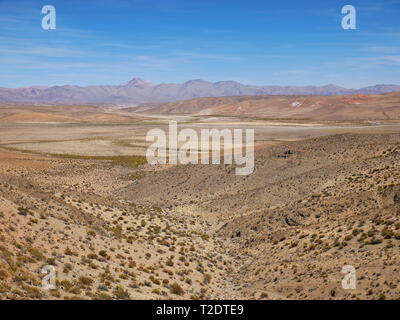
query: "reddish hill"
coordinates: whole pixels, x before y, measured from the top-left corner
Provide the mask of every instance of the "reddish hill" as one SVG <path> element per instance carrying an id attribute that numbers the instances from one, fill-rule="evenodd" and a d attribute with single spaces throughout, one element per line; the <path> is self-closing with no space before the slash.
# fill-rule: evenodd
<path id="1" fill-rule="evenodd" d="M 380 95 L 366 95 L 362 94 L 338 96 L 260 96 L 201 98 L 164 104 L 146 108 L 143 113 L 176 114 L 213 115 L 228 115 L 247 116 L 261 118 L 328 120 L 394 120 L 400 119 L 400 92 Z"/>

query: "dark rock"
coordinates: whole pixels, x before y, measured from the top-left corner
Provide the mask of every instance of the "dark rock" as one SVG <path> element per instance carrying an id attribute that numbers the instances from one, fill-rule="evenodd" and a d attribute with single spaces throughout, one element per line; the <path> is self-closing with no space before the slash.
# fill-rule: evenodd
<path id="1" fill-rule="evenodd" d="M 394 196 L 394 203 L 396 204 L 400 204 L 400 192 L 397 192 Z"/>
<path id="2" fill-rule="evenodd" d="M 297 226 L 300 224 L 297 221 L 289 217 L 285 217 L 285 223 L 290 226 Z"/>

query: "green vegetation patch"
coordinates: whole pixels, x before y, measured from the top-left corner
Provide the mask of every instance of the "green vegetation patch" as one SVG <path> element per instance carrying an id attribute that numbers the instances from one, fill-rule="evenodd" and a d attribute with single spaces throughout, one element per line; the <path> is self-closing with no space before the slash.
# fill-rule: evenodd
<path id="1" fill-rule="evenodd" d="M 105 160 L 112 161 L 113 165 L 118 165 L 132 167 L 136 167 L 140 165 L 148 163 L 146 157 L 142 156 L 87 156 L 83 155 L 61 154 L 49 154 L 52 156 L 58 158 L 68 159 L 85 160 Z"/>

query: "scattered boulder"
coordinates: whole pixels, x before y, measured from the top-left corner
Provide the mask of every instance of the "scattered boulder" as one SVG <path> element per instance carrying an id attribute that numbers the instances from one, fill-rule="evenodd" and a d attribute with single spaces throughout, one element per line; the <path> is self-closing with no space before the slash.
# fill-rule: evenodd
<path id="1" fill-rule="evenodd" d="M 277 158 L 287 158 L 292 155 L 296 153 L 294 151 L 289 149 L 290 150 L 287 150 L 277 155 Z"/>
<path id="2" fill-rule="evenodd" d="M 287 217 L 286 215 L 285 219 L 285 223 L 290 226 L 298 226 L 299 224 L 298 222 L 290 217 Z"/>
<path id="3" fill-rule="evenodd" d="M 400 204 L 400 191 L 396 193 L 395 192 L 394 198 L 394 200 L 393 198 L 395 204 Z"/>

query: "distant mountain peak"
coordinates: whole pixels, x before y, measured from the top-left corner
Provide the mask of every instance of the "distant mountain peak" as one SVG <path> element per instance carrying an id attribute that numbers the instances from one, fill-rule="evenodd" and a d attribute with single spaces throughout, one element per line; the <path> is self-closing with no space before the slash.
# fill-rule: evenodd
<path id="1" fill-rule="evenodd" d="M 183 85 L 193 84 L 200 83 L 208 83 L 207 81 L 200 79 L 191 79 L 193 80 L 186 81 Z"/>
<path id="2" fill-rule="evenodd" d="M 128 82 L 124 84 L 122 86 L 133 87 L 141 88 L 152 87 L 156 85 L 148 81 L 141 78 L 135 77 Z"/>
<path id="3" fill-rule="evenodd" d="M 228 81 L 220 81 L 213 83 L 216 85 L 231 84 L 244 85 L 236 81 L 230 80 L 226 80 Z"/>

